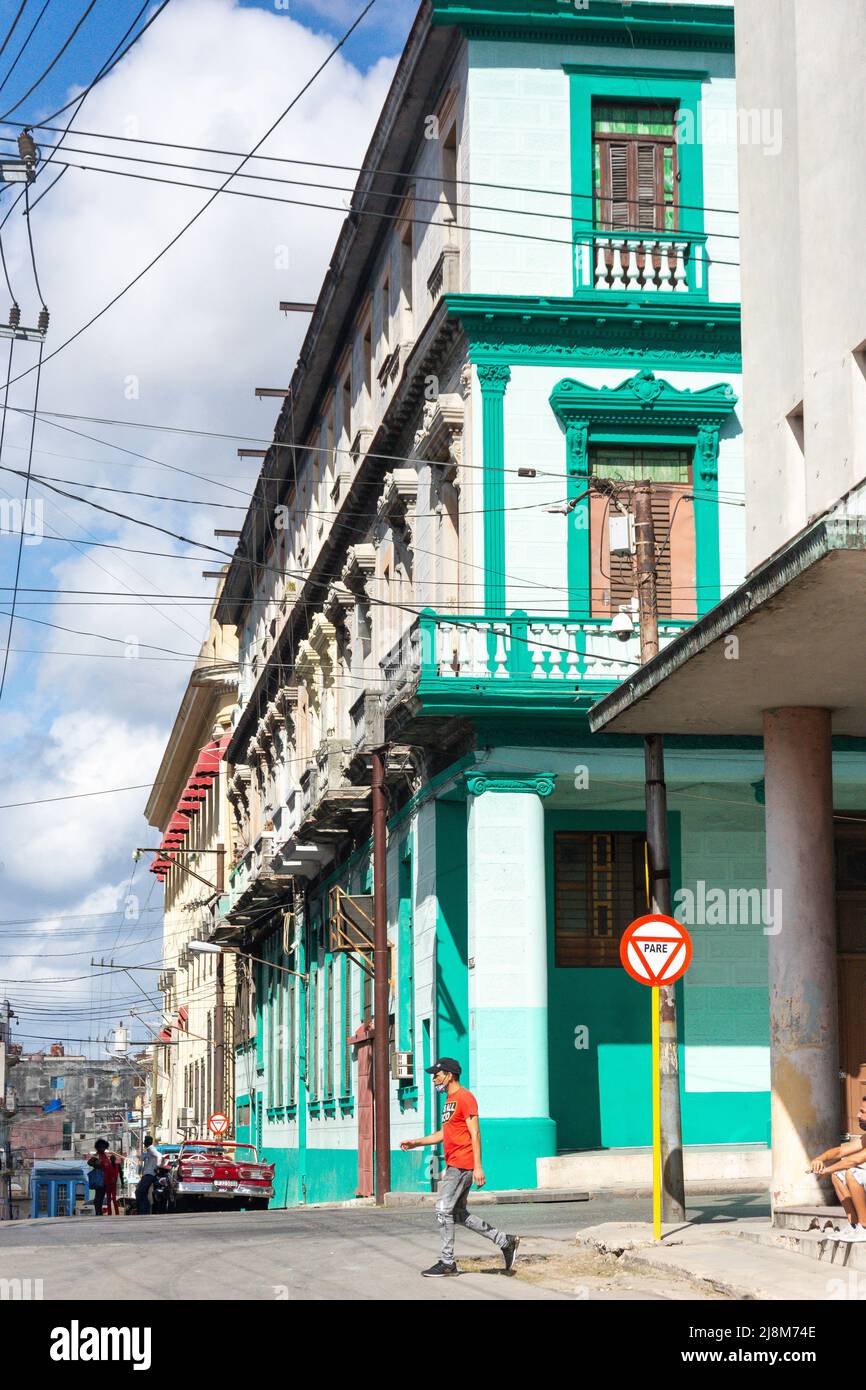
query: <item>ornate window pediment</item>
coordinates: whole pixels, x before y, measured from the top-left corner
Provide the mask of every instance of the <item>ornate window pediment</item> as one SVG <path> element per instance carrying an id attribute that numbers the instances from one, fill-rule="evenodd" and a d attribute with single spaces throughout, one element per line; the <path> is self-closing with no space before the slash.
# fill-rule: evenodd
<path id="1" fill-rule="evenodd" d="M 588 472 L 588 447 L 593 431 L 622 430 L 624 434 L 662 432 L 674 428 L 696 447 L 696 467 L 702 477 L 716 476 L 719 430 L 734 411 L 738 398 L 729 383 L 721 382 L 699 390 L 676 387 L 645 368 L 614 387 L 595 387 L 568 377 L 557 383 L 550 396 L 550 405 L 566 435 L 569 454 L 569 472 L 584 475 Z"/>

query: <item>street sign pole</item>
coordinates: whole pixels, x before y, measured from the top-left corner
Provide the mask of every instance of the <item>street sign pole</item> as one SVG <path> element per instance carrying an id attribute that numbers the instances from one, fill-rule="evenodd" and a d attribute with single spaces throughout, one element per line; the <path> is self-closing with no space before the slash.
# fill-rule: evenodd
<path id="1" fill-rule="evenodd" d="M 683 926 L 670 916 L 660 913 L 652 913 L 632 921 L 623 934 L 620 944 L 620 960 L 627 973 L 639 983 L 650 986 L 652 1054 L 652 1157 L 653 1179 L 653 1236 L 660 1240 L 662 1217 L 673 1219 L 664 1208 L 666 1165 L 671 1160 L 663 1151 L 663 1133 L 662 1048 L 667 1045 L 662 1029 L 663 995 L 672 994 L 674 985 L 685 973 L 691 963 L 692 947 L 690 936 Z M 682 1167 L 680 1161 L 679 1172 L 681 1182 Z"/>

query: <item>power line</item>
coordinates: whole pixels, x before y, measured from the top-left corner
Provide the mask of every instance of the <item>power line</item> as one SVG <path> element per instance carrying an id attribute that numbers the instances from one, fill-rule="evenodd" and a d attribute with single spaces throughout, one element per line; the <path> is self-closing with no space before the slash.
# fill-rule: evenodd
<path id="1" fill-rule="evenodd" d="M 478 226 L 456 221 L 447 223 L 438 221 L 433 217 L 409 217 L 401 210 L 389 211 L 365 207 L 348 210 L 345 206 L 319 203 L 306 199 L 297 199 L 239 189 L 229 189 L 223 185 L 214 190 L 211 185 L 204 185 L 186 180 L 173 179 L 169 180 L 152 175 L 146 175 L 128 170 L 112 169 L 70 163 L 68 167 L 75 168 L 83 172 L 103 174 L 170 186 L 233 196 L 310 209 L 337 212 L 343 217 L 365 217 L 426 228 L 439 227 L 481 235 L 500 237 L 560 246 L 573 246 L 574 238 L 556 237 L 536 232 L 506 230 L 502 228 Z M 740 262 L 714 257 L 710 264 L 739 268 Z M 627 229 L 603 234 L 609 237 L 633 238 L 638 233 L 629 233 Z M 518 210 L 516 215 L 543 218 L 545 214 Z M 582 222 L 580 218 L 568 218 L 569 222 Z M 668 235 L 674 241 L 678 233 L 674 231 Z M 679 233 L 683 239 L 688 240 L 689 233 Z M 511 212 L 515 210 L 503 209 L 500 211 Z M 125 288 L 117 298 L 126 292 Z"/>
<path id="2" fill-rule="evenodd" d="M 39 342 L 36 383 L 35 387 L 27 469 L 23 475 L 26 480 L 20 532 L 19 532 L 17 556 L 13 589 L 2 669 L 0 676 L 0 703 L 4 692 L 15 616 L 15 609 L 20 579 L 26 519 L 26 503 L 29 497 L 36 419 L 44 345 L 44 338 Z M 3 428 L 5 428 L 5 417 L 6 413 L 4 408 L 3 417 Z M 11 349 L 9 361 L 11 366 Z M 9 382 L 7 378 L 7 395 Z"/>
<path id="3" fill-rule="evenodd" d="M 170 169 L 182 173 L 201 173 L 222 177 L 226 171 L 196 164 L 188 164 L 108 151 L 89 150 L 66 144 L 62 148 L 68 153 L 104 159 L 110 159 Z M 595 228 L 595 219 L 577 216 L 572 212 L 557 212 L 464 201 L 457 199 L 451 206 L 478 211 L 569 222 Z M 357 191 L 352 186 L 289 178 L 275 174 L 260 174 L 247 172 L 236 176 L 243 179 L 286 186 L 316 189 L 326 192 L 351 193 Z M 77 168 L 83 171 L 136 176 L 130 171 L 71 162 L 66 167 Z M 663 233 L 651 229 L 624 228 L 613 231 L 609 235 L 640 235 L 648 240 Z M 404 190 L 392 192 L 369 190 L 365 197 L 403 202 L 405 198 Z M 685 238 L 704 235 L 703 229 L 678 228 L 663 234 Z M 153 176 L 150 180 L 172 186 L 201 188 L 205 186 Z M 413 202 L 440 207 L 440 196 L 424 196 L 416 193 Z M 716 238 L 740 241 L 739 233 L 715 232 L 710 234 Z M 0 138 L 14 145 L 14 136 Z M 48 148 L 56 151 L 61 148 L 60 144 Z"/>
<path id="4" fill-rule="evenodd" d="M 124 41 L 148 5 L 143 5 L 110 57 L 84 91 L 46 117 L 46 121 L 51 121 L 77 103 L 80 105 L 95 86 L 107 76 L 138 42 L 167 6 L 170 0 L 162 0 L 154 14 L 121 52 L 117 54 L 117 49 Z M 48 126 L 40 125 L 36 129 L 49 128 Z"/>
<path id="5" fill-rule="evenodd" d="M 54 68 L 75 38 L 96 4 L 96 0 L 89 0 L 86 9 L 53 59 L 18 101 L 4 113 L 0 117 L 0 121 L 5 121 L 36 89 Z"/>
<path id="6" fill-rule="evenodd" d="M 267 162 L 353 173 L 375 177 L 387 177 L 441 185 L 441 175 L 426 175 L 414 169 L 395 170 L 374 166 L 355 165 L 257 153 L 252 157 L 258 162 Z M 80 137 L 222 156 L 226 158 L 241 158 L 240 152 L 211 147 L 152 139 L 141 136 L 124 136 L 106 132 L 98 132 L 79 129 L 72 133 Z M 458 186 L 475 187 L 512 192 L 518 192 L 569 199 L 595 199 L 596 194 L 498 182 L 458 177 Z M 738 209 L 678 202 L 677 208 L 726 215 L 738 215 Z M 54 133 L 61 128 L 49 125 L 50 117 L 33 127 Z M 671 205 L 660 201 L 651 205 L 667 208 Z M 98 155 L 101 151 L 85 151 Z"/>
<path id="7" fill-rule="evenodd" d="M 24 10 L 29 0 L 23 0 L 3 41 L 2 46 L 0 46 L 0 57 L 5 50 L 12 36 Z"/>
<path id="8" fill-rule="evenodd" d="M 50 6 L 51 0 L 45 0 L 42 9 L 36 17 L 31 26 L 31 31 L 19 48 L 17 53 L 13 59 L 13 63 L 0 84 L 0 92 L 3 92 L 4 87 L 17 67 L 25 50 L 39 26 L 39 22 L 43 15 Z M 20 9 L 15 17 L 15 21 L 11 30 L 3 44 L 3 49 L 0 50 L 1 54 L 6 49 L 6 45 L 13 35 L 13 30 L 21 17 L 21 10 L 23 10 L 27 0 L 25 0 Z"/>
<path id="9" fill-rule="evenodd" d="M 192 226 L 204 215 L 235 176 L 253 156 L 310 88 L 322 72 L 339 52 L 377 1 L 369 0 L 364 8 L 316 70 L 259 140 L 242 160 L 237 169 L 228 174 L 222 185 L 211 193 L 209 198 L 147 264 L 130 280 L 98 311 L 46 357 L 45 362 L 50 361 L 85 332 L 127 294 L 177 243 Z M 20 375 L 27 375 L 32 368 Z"/>

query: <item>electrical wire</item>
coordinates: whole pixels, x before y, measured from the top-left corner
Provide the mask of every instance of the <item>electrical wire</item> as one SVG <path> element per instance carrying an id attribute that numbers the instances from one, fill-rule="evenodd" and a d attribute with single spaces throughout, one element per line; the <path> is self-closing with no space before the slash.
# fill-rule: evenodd
<path id="1" fill-rule="evenodd" d="M 86 9 L 53 59 L 18 101 L 0 116 L 0 121 L 5 121 L 38 88 L 70 46 L 73 41 L 95 6 L 97 0 L 89 0 Z"/>
<path id="2" fill-rule="evenodd" d="M 237 169 L 228 174 L 225 180 L 183 225 L 179 230 L 141 270 L 130 280 L 99 310 L 49 354 L 44 358 L 47 363 L 75 341 L 118 303 L 179 241 L 213 204 L 243 167 L 255 154 L 307 92 L 322 72 L 339 52 L 375 4 L 377 0 L 367 0 L 367 4 L 311 76 L 240 163 Z M 31 368 L 20 376 L 29 374 Z"/>
<path id="3" fill-rule="evenodd" d="M 577 216 L 574 212 L 557 212 L 465 201 L 456 198 L 450 206 L 469 209 L 474 212 L 490 212 L 564 222 L 597 230 L 595 219 Z M 143 164 L 184 173 L 202 173 L 220 177 L 227 171 L 208 166 L 179 163 L 136 155 L 89 150 L 64 143 L 62 149 L 71 154 Z M 298 187 L 337 193 L 356 193 L 354 186 L 288 178 L 284 176 L 246 172 L 237 175 L 238 178 L 283 186 Z M 656 230 L 623 227 L 612 230 L 610 236 L 634 237 L 640 234 L 643 240 L 663 235 L 685 239 L 705 236 L 704 229 L 679 228 L 666 233 Z M 404 190 L 393 192 L 368 190 L 364 197 L 405 202 Z M 89 172 L 124 173 L 129 175 L 130 171 L 71 162 L 66 166 Z M 412 202 L 441 207 L 441 197 L 416 194 Z M 150 181 L 181 187 L 203 187 L 170 179 L 153 177 Z M 739 234 L 715 231 L 709 234 L 715 239 L 740 240 Z M 2 136 L 0 140 L 14 144 L 14 137 Z M 55 151 L 61 148 L 59 144 L 55 146 L 41 146 Z"/>
<path id="4" fill-rule="evenodd" d="M 258 162 L 269 162 L 352 173 L 374 177 L 387 177 L 415 182 L 432 183 L 441 188 L 441 175 L 426 175 L 415 169 L 392 170 L 376 166 L 356 165 L 257 153 L 252 157 Z M 77 129 L 74 133 L 79 137 L 178 150 L 191 153 L 216 155 L 227 158 L 241 158 L 241 152 L 212 147 L 152 139 L 141 136 L 125 136 L 112 133 Z M 459 186 L 484 188 L 498 191 L 519 192 L 568 199 L 595 200 L 596 194 L 507 183 L 466 178 L 461 176 L 456 181 Z M 724 208 L 701 204 L 678 203 L 677 208 L 723 215 L 738 215 L 738 208 Z M 52 116 L 45 121 L 34 124 L 34 128 L 55 133 L 62 128 L 49 125 Z M 646 205 L 667 209 L 670 205 L 660 200 Z M 87 151 L 96 155 L 100 151 Z"/>
<path id="5" fill-rule="evenodd" d="M 12 23 L 0 48 L 0 55 L 1 57 L 12 37 L 23 12 L 29 0 L 23 0 L 19 8 L 13 19 Z"/>
<path id="6" fill-rule="evenodd" d="M 35 31 L 42 19 L 50 3 L 50 0 L 44 0 L 44 4 L 26 37 L 22 45 L 7 72 L 0 85 L 0 91 L 1 93 L 14 72 L 30 41 Z"/>

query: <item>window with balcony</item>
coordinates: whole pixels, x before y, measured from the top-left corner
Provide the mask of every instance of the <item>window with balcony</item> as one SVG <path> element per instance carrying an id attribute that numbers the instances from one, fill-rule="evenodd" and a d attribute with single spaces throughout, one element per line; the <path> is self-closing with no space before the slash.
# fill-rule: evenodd
<path id="1" fill-rule="evenodd" d="M 557 967 L 619 967 L 619 944 L 623 931 L 634 919 L 647 911 L 645 836 L 632 832 L 602 833 L 565 831 L 554 834 L 555 962 Z"/>
<path id="2" fill-rule="evenodd" d="M 647 478 L 652 484 L 652 505 L 657 561 L 657 593 L 659 617 L 663 619 L 693 619 L 696 587 L 694 505 L 691 499 L 693 449 L 602 446 L 589 449 L 590 476 L 622 485 L 622 511 L 628 511 L 628 490 L 636 482 Z M 617 501 L 600 493 L 593 493 L 590 505 L 591 607 L 593 617 L 615 615 L 621 606 L 630 604 L 636 590 L 631 555 L 610 552 L 609 519 Z"/>

